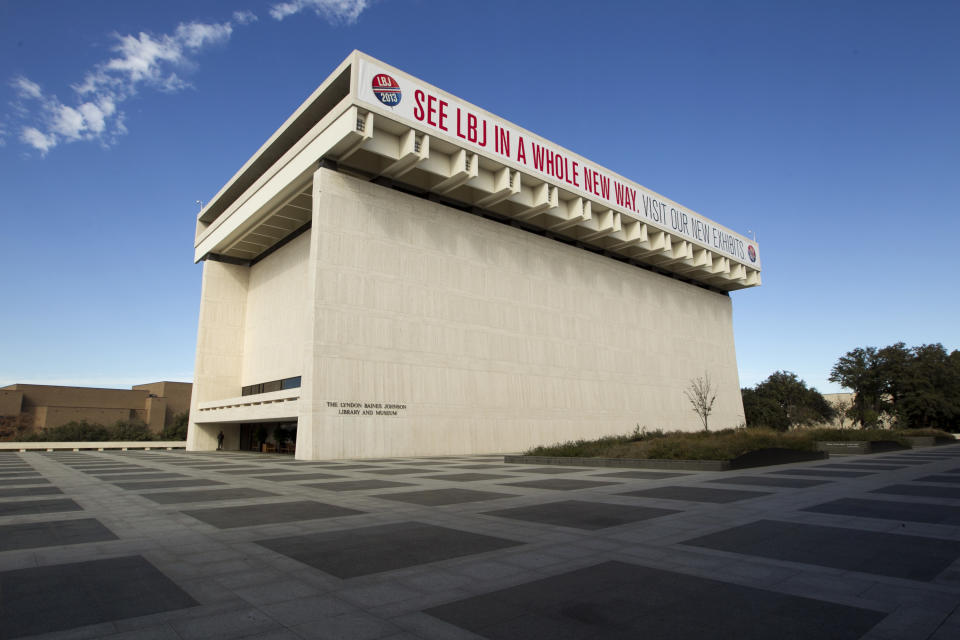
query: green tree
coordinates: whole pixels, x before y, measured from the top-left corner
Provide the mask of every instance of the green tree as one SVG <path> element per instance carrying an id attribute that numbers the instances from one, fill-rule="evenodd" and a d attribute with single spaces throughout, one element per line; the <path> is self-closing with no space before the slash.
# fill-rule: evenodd
<path id="1" fill-rule="evenodd" d="M 782 431 L 789 429 L 789 422 L 785 413 L 775 399 L 760 392 L 755 388 L 741 388 L 742 399 L 745 415 L 745 422 L 748 427 L 763 426 Z"/>
<path id="2" fill-rule="evenodd" d="M 910 350 L 912 357 L 899 374 L 896 384 L 900 394 L 895 406 L 896 415 L 903 425 L 909 428 L 940 428 L 953 431 L 960 429 L 960 366 L 960 357 L 956 351 L 949 355 L 941 343 L 916 346 Z"/>
<path id="3" fill-rule="evenodd" d="M 834 410 L 820 393 L 814 388 L 807 387 L 806 383 L 795 374 L 787 371 L 776 371 L 753 389 L 743 389 L 742 394 L 747 426 L 765 426 L 779 430 L 786 430 L 794 426 L 814 424 L 826 421 L 833 417 Z"/>
<path id="4" fill-rule="evenodd" d="M 896 412 L 897 406 L 905 393 L 904 384 L 907 376 L 907 372 L 913 363 L 914 357 L 912 350 L 906 347 L 905 343 L 901 341 L 889 346 L 881 348 L 877 352 L 876 364 L 880 390 L 884 406 L 892 413 Z"/>
<path id="5" fill-rule="evenodd" d="M 876 424 L 881 412 L 885 410 L 886 406 L 883 400 L 886 389 L 881 373 L 880 357 L 875 347 L 855 348 L 841 356 L 831 370 L 829 380 L 853 391 L 854 395 L 851 418 L 864 427 Z"/>
<path id="6" fill-rule="evenodd" d="M 941 343 L 931 344 L 908 348 L 902 341 L 878 350 L 872 347 L 854 349 L 840 358 L 831 371 L 830 380 L 852 390 L 855 394 L 851 416 L 863 426 L 873 426 L 884 411 L 895 417 L 899 426 L 907 428 L 923 428 L 930 427 L 956 431 L 960 430 L 960 352 L 948 353 Z"/>

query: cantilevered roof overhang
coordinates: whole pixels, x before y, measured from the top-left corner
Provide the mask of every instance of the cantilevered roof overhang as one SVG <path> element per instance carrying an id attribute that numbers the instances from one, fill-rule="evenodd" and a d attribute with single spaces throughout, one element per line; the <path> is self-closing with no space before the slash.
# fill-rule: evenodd
<path id="1" fill-rule="evenodd" d="M 755 242 L 563 148 L 355 50 L 199 213 L 194 260 L 217 259 L 250 264 L 311 224 L 312 174 L 322 165 L 519 226 L 592 251 L 678 275 L 691 281 L 727 292 L 761 284 L 759 248 Z"/>

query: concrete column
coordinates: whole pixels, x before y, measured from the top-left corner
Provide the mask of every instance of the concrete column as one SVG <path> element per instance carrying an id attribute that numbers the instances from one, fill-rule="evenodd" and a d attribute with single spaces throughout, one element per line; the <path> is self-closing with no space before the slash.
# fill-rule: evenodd
<path id="1" fill-rule="evenodd" d="M 318 360 L 316 356 L 319 332 L 318 326 L 322 319 L 317 316 L 317 305 L 321 295 L 318 290 L 321 284 L 318 272 L 321 243 L 320 222 L 320 207 L 322 195 L 321 173 L 325 170 L 319 169 L 313 173 L 312 192 L 312 224 L 310 232 L 310 243 L 308 269 L 306 314 L 308 314 L 307 335 L 304 341 L 303 364 L 299 404 L 296 449 L 295 458 L 304 460 L 316 459 L 313 449 L 315 443 L 314 432 L 315 415 L 319 409 L 314 403 L 323 401 L 322 394 L 318 397 L 318 391 L 315 387 L 316 383 L 321 377 L 318 371 Z"/>

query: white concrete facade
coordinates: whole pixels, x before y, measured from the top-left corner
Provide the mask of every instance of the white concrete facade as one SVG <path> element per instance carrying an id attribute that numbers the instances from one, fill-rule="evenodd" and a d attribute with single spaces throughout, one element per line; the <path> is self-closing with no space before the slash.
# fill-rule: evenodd
<path id="1" fill-rule="evenodd" d="M 296 456 L 304 460 L 519 451 L 533 445 L 626 432 L 636 427 L 696 430 L 700 425 L 683 392 L 693 378 L 709 373 L 719 394 L 710 425 L 735 426 L 743 421 L 728 291 L 760 284 L 756 247 L 722 230 L 723 243 L 712 245 L 645 221 L 632 209 L 617 210 L 573 184 L 563 185 L 513 166 L 508 158 L 490 158 L 382 115 L 359 97 L 363 64 L 385 66 L 355 51 L 199 215 L 196 259 L 205 259 L 189 449 L 213 449 L 222 429 L 226 448 L 238 447 L 240 423 L 298 420 Z M 300 387 L 241 395 L 243 387 L 299 377 Z M 407 86 L 405 73 L 389 68 L 401 91 Z"/>

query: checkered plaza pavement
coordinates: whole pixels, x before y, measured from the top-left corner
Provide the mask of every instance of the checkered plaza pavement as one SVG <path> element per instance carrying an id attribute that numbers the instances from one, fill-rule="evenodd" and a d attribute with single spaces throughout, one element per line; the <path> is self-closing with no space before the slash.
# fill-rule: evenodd
<path id="1" fill-rule="evenodd" d="M 141 451 L 0 453 L 0 637 L 197 639 L 204 638 L 576 639 L 599 638 L 960 638 L 960 446 L 955 445 L 728 472 L 667 472 L 506 464 L 496 455 L 304 462 L 286 456 L 223 452 Z"/>

